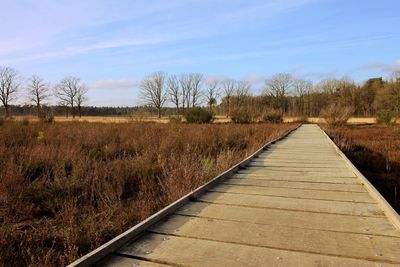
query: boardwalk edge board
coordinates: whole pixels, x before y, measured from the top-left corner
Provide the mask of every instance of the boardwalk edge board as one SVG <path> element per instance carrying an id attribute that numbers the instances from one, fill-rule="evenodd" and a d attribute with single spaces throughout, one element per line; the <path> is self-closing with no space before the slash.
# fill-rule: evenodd
<path id="1" fill-rule="evenodd" d="M 319 127 L 319 128 L 323 133 L 328 140 L 331 145 L 333 146 L 336 151 L 344 160 L 349 167 L 361 182 L 374 200 L 376 201 L 379 207 L 383 210 L 385 214 L 396 229 L 396 231 L 400 231 L 400 216 L 386 200 L 368 180 L 354 165 L 348 158 L 333 141 L 326 132 Z"/>
<path id="2" fill-rule="evenodd" d="M 210 188 L 232 176 L 234 174 L 240 169 L 246 168 L 249 163 L 271 145 L 287 137 L 291 133 L 299 128 L 301 123 L 292 129 L 287 131 L 281 136 L 267 143 L 255 152 L 242 161 L 198 188 L 182 197 L 146 219 L 104 244 L 68 265 L 67 267 L 84 267 L 91 266 L 105 257 L 119 249 L 119 248 L 132 239 L 137 237 L 151 226 L 158 222 L 167 216 L 173 213 L 193 199 L 196 199 L 203 194 Z"/>

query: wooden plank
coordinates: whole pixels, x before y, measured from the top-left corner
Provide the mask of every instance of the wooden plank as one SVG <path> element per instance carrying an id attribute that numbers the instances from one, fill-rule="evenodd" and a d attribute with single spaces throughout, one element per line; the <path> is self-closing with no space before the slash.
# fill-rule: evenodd
<path id="1" fill-rule="evenodd" d="M 224 193 L 210 192 L 198 199 L 205 202 L 224 204 L 264 208 L 285 209 L 312 212 L 318 212 L 338 214 L 360 216 L 384 216 L 383 212 L 376 204 L 364 203 L 341 202 L 337 201 L 318 200 L 289 198 L 272 196 L 248 195 L 243 195 Z"/>
<path id="2" fill-rule="evenodd" d="M 250 164 L 249 166 L 258 165 L 260 165 L 272 167 L 279 167 L 300 168 L 318 168 L 316 169 L 323 168 L 335 168 L 344 169 L 344 168 L 348 169 L 348 167 L 343 163 L 322 163 L 316 164 L 318 163 L 308 161 L 298 162 L 291 161 L 281 162 L 254 159 Z"/>
<path id="3" fill-rule="evenodd" d="M 316 159 L 314 160 L 322 159 L 317 156 L 318 154 L 323 155 L 323 159 L 326 160 L 336 160 L 338 159 L 338 155 L 334 154 L 329 154 L 323 153 L 317 152 L 319 153 L 309 153 L 309 154 L 297 152 L 287 152 L 270 151 L 271 154 L 263 154 L 263 155 L 259 157 L 263 159 L 266 158 L 272 158 L 276 159 L 280 158 L 285 159 Z"/>
<path id="4" fill-rule="evenodd" d="M 96 266 L 101 267 L 153 267 L 165 267 L 170 266 L 172 265 L 168 265 L 156 263 L 149 261 L 145 261 L 137 259 L 130 258 L 116 255 L 112 255 L 111 257 L 108 257 L 104 260 L 96 264 Z"/>
<path id="5" fill-rule="evenodd" d="M 371 236 L 360 234 L 345 233 L 310 229 L 302 229 L 278 225 L 265 225 L 222 220 L 211 220 L 206 218 L 175 215 L 170 217 L 168 221 L 154 225 L 150 230 L 159 233 L 224 242 L 264 247 L 321 254 L 354 258 L 376 261 L 383 261 L 395 263 L 400 263 L 399 253 L 400 251 L 400 238 L 383 236 Z M 378 257 L 378 253 L 383 255 Z"/>
<path id="6" fill-rule="evenodd" d="M 359 202 L 366 203 L 376 203 L 366 191 L 361 193 L 357 192 L 348 192 L 326 191 L 322 191 L 302 189 L 278 188 L 273 188 L 253 186 L 249 186 L 231 185 L 224 184 L 222 185 L 218 185 L 208 190 L 212 192 L 248 194 L 254 195 L 275 196 L 292 197 L 296 198 L 313 199 L 331 200 L 342 201 Z"/>
<path id="7" fill-rule="evenodd" d="M 265 172 L 274 174 L 277 173 L 300 174 L 300 175 L 309 174 L 317 174 L 317 175 L 321 174 L 325 175 L 326 174 L 332 176 L 339 175 L 343 175 L 347 176 L 348 175 L 352 177 L 356 177 L 356 175 L 351 171 L 347 168 L 317 168 L 301 167 L 293 168 L 289 166 L 282 166 L 278 167 L 270 166 L 250 166 L 253 168 L 250 168 L 246 169 L 250 172 Z"/>
<path id="8" fill-rule="evenodd" d="M 373 235 L 384 235 L 400 237 L 400 233 L 396 231 L 393 225 L 384 217 L 356 217 L 343 215 L 316 213 L 311 213 L 295 211 L 268 209 L 264 209 L 234 206 L 228 206 L 220 204 L 214 204 L 198 202 L 193 202 L 179 209 L 176 214 L 216 219 L 228 220 L 269 225 L 278 225 L 310 229 L 314 229 L 352 233 L 368 234 Z"/>
<path id="9" fill-rule="evenodd" d="M 292 157 L 273 157 L 272 155 L 268 157 L 258 157 L 254 159 L 254 161 L 259 162 L 272 162 L 270 163 L 276 162 L 280 162 L 284 161 L 288 162 L 293 163 L 300 161 L 301 163 L 316 164 L 325 164 L 336 165 L 340 164 L 345 166 L 344 162 L 339 160 L 340 159 L 332 159 L 328 160 L 324 158 L 314 158 L 312 162 L 308 159 L 304 158 Z"/>
<path id="10" fill-rule="evenodd" d="M 271 155 L 273 153 L 276 151 L 280 153 L 286 153 L 290 154 L 292 152 L 299 154 L 306 155 L 312 155 L 316 153 L 323 153 L 328 155 L 329 156 L 337 156 L 334 149 L 331 148 L 333 147 L 325 148 L 322 147 L 318 148 L 312 148 L 307 146 L 299 147 L 297 143 L 293 143 L 285 147 L 280 144 L 276 144 L 274 147 L 273 145 L 269 151 Z"/>
<path id="11" fill-rule="evenodd" d="M 364 267 L 378 267 L 377 262 L 344 258 L 306 253 L 273 249 L 236 244 L 226 243 L 181 237 L 153 234 L 149 234 L 139 240 L 129 244 L 118 252 L 119 253 L 172 264 L 180 266 L 198 266 L 219 267 L 223 266 L 236 267 L 240 267 L 247 266 L 251 267 L 268 266 L 279 266 L 296 267 L 300 266 L 331 267 L 341 266 Z M 385 262 L 384 266 L 397 266 Z"/>
<path id="12" fill-rule="evenodd" d="M 288 150 L 280 150 L 278 146 L 274 148 L 270 146 L 269 149 L 264 152 L 260 157 L 266 158 L 267 157 L 272 157 L 272 156 L 281 154 L 284 155 L 294 155 L 290 152 L 294 152 L 296 156 L 300 155 L 301 156 L 312 156 L 316 153 L 320 153 L 320 152 L 324 151 L 323 153 L 325 154 L 326 149 L 318 149 L 318 151 L 313 151 L 311 152 L 307 150 L 307 148 L 302 149 L 297 151 L 294 150 L 296 149 Z M 336 160 L 341 158 L 340 157 L 336 152 L 337 151 L 328 150 L 327 155 L 329 157 L 336 159 Z M 295 146 L 295 144 L 292 145 Z"/>
<path id="13" fill-rule="evenodd" d="M 336 152 L 332 149 L 319 149 L 313 150 L 305 147 L 303 148 L 298 149 L 296 148 L 296 144 L 293 144 L 292 148 L 288 149 L 284 149 L 279 146 L 279 144 L 277 147 L 269 149 L 268 152 L 270 152 L 263 155 L 297 155 L 309 157 L 314 157 L 319 154 L 323 154 L 323 155 L 328 157 L 337 158 L 338 156 Z"/>
<path id="14" fill-rule="evenodd" d="M 258 157 L 254 160 L 266 161 L 273 162 L 306 162 L 310 163 L 311 162 L 309 159 L 303 158 L 299 158 L 295 157 L 289 158 L 285 156 L 283 157 L 275 157 L 271 156 L 267 157 L 263 157 L 262 155 Z M 343 162 L 339 159 L 338 158 L 332 159 L 318 158 L 320 159 L 314 159 L 313 158 L 312 163 L 318 164 L 327 163 L 338 163 L 342 164 Z"/>
<path id="15" fill-rule="evenodd" d="M 223 184 L 237 185 L 258 186 L 268 187 L 275 188 L 291 188 L 316 190 L 329 191 L 354 192 L 367 192 L 364 187 L 360 184 L 329 183 L 307 182 L 286 181 L 282 180 L 275 180 L 243 178 L 233 178 L 226 180 Z"/>
<path id="16" fill-rule="evenodd" d="M 329 154 L 317 152 L 319 153 L 311 153 L 293 152 L 295 151 L 289 152 L 279 152 L 278 150 L 272 151 L 270 150 L 260 155 L 260 158 L 285 158 L 302 159 L 313 158 L 318 159 L 318 157 L 316 157 L 316 154 L 323 154 L 324 156 L 323 160 L 338 160 L 339 158 L 337 154 L 335 154 L 327 153 Z"/>
<path id="17" fill-rule="evenodd" d="M 266 171 L 284 171 L 289 173 L 296 172 L 313 172 L 330 173 L 330 174 L 338 172 L 341 173 L 351 173 L 347 167 L 345 166 L 304 166 L 288 164 L 283 164 L 276 166 L 271 166 L 270 164 L 266 163 L 254 162 L 248 163 L 248 167 L 262 168 Z"/>
<path id="18" fill-rule="evenodd" d="M 356 178 L 356 177 L 353 172 L 348 171 L 344 172 L 345 171 L 339 172 L 341 171 L 335 172 L 311 171 L 301 171 L 279 170 L 274 170 L 262 168 L 253 167 L 247 169 L 241 170 L 237 173 L 246 174 L 259 174 L 267 176 L 282 175 L 298 176 L 302 177 L 303 176 L 324 177 L 333 177 L 352 178 Z"/>
<path id="19" fill-rule="evenodd" d="M 288 157 L 293 156 L 293 158 L 319 158 L 315 156 L 317 155 L 315 154 L 322 154 L 326 157 L 323 158 L 325 159 L 327 158 L 336 160 L 340 158 L 338 154 L 334 151 L 307 151 L 306 153 L 306 148 L 301 150 L 296 151 L 292 149 L 293 150 L 281 150 L 278 148 L 272 148 L 267 151 L 261 155 L 262 158 L 275 157 L 280 157 L 278 156 L 284 157 Z"/>
<path id="20" fill-rule="evenodd" d="M 338 177 L 311 175 L 303 175 L 305 176 L 299 175 L 279 174 L 263 173 L 265 174 L 259 173 L 245 173 L 241 170 L 233 176 L 236 178 L 249 179 L 262 179 L 266 180 L 285 181 L 309 182 L 333 183 L 344 184 L 360 184 L 360 181 L 355 177 Z"/>

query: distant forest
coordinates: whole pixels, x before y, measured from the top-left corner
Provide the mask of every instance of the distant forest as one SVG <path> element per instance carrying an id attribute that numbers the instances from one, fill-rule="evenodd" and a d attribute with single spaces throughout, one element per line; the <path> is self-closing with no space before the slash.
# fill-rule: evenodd
<path id="1" fill-rule="evenodd" d="M 0 67 L 0 100 L 3 106 L 2 112 L 5 116 L 12 115 L 23 115 L 52 116 L 57 115 L 74 116 L 103 116 L 166 115 L 178 115 L 185 114 L 186 110 L 198 107 L 202 107 L 215 115 L 224 115 L 234 117 L 241 116 L 253 121 L 269 112 L 274 112 L 282 115 L 312 117 L 320 116 L 327 110 L 333 112 L 345 110 L 349 114 L 353 116 L 378 116 L 383 114 L 389 120 L 400 117 L 400 72 L 396 72 L 386 79 L 379 77 L 370 79 L 359 85 L 348 77 L 340 78 L 325 79 L 315 84 L 310 81 L 298 78 L 288 73 L 282 73 L 276 74 L 265 80 L 262 92 L 258 95 L 253 94 L 252 85 L 248 81 L 228 79 L 220 80 L 209 80 L 201 73 L 193 73 L 177 75 L 169 75 L 163 72 L 158 72 L 144 78 L 140 85 L 142 107 L 98 107 L 86 106 L 87 100 L 87 86 L 77 77 L 66 77 L 56 84 L 52 86 L 41 78 L 37 76 L 33 76 L 24 83 L 16 70 L 8 67 Z M 14 104 L 19 97 L 29 100 L 29 105 L 20 106 Z M 49 96 L 56 97 L 57 105 L 48 105 Z"/>

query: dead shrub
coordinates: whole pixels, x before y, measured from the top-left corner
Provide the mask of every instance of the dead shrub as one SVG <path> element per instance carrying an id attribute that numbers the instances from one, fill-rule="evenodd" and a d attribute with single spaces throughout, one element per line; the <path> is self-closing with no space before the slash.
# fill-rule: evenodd
<path id="1" fill-rule="evenodd" d="M 44 111 L 39 114 L 39 120 L 44 123 L 53 123 L 54 121 L 54 115 L 50 112 L 46 112 Z"/>
<path id="2" fill-rule="evenodd" d="M 243 124 L 247 124 L 253 122 L 253 119 L 250 112 L 245 108 L 238 108 L 232 111 L 231 112 L 231 119 L 234 123 Z"/>
<path id="3" fill-rule="evenodd" d="M 378 124 L 391 125 L 395 123 L 396 119 L 393 113 L 394 112 L 392 112 L 388 110 L 381 110 L 377 112 L 376 120 Z"/>
<path id="4" fill-rule="evenodd" d="M 262 121 L 264 122 L 273 123 L 283 123 L 283 116 L 282 112 L 281 112 L 277 110 L 271 110 L 266 112 L 265 112 L 262 117 Z"/>
<path id="5" fill-rule="evenodd" d="M 329 126 L 334 127 L 342 126 L 346 124 L 349 118 L 353 115 L 354 111 L 352 108 L 346 106 L 342 106 L 337 104 L 332 104 L 325 108 L 321 111 L 321 115 L 325 120 L 325 121 Z"/>
<path id="6" fill-rule="evenodd" d="M 181 123 L 182 121 L 182 117 L 178 116 L 169 116 L 169 118 L 168 118 L 170 123 Z"/>

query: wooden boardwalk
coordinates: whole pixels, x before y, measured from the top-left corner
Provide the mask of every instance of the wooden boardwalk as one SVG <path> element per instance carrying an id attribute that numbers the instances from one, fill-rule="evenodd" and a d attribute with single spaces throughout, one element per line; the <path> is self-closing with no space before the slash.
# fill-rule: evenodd
<path id="1" fill-rule="evenodd" d="M 398 216 L 387 204 L 347 161 L 320 129 L 315 125 L 303 125 L 283 140 L 275 144 L 256 158 L 244 169 L 210 189 L 204 194 L 188 203 L 174 213 L 148 228 L 139 238 L 129 241 L 108 257 L 97 263 L 96 266 L 267 266 L 400 266 L 400 237 Z"/>

